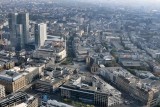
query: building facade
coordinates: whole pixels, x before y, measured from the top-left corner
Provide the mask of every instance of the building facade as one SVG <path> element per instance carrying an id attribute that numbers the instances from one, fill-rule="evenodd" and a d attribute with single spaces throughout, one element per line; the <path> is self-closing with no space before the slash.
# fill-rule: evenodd
<path id="1" fill-rule="evenodd" d="M 2 85 L 0 85 L 0 98 L 6 97 L 5 96 L 5 87 Z"/>
<path id="2" fill-rule="evenodd" d="M 76 89 L 69 87 L 62 86 L 64 87 L 60 87 L 61 91 L 61 95 L 62 97 L 76 100 L 81 100 L 79 101 L 85 102 L 90 104 L 94 104 L 102 107 L 108 107 L 108 94 L 106 93 L 98 93 L 94 91 L 88 90 L 78 89 L 78 88 Z"/>
<path id="3" fill-rule="evenodd" d="M 17 19 L 17 24 L 22 24 L 23 26 L 23 38 L 24 44 L 27 44 L 29 41 L 29 13 L 19 13 Z"/>
<path id="4" fill-rule="evenodd" d="M 29 13 L 11 13 L 7 16 L 9 17 L 9 22 L 10 36 L 10 40 L 13 47 L 19 46 L 17 48 L 21 50 L 21 48 L 23 49 L 26 43 L 27 44 L 29 41 Z M 20 47 L 19 45 L 20 43 Z"/>
<path id="5" fill-rule="evenodd" d="M 17 17 L 18 13 L 10 13 L 8 16 L 9 27 L 10 33 L 10 39 L 13 46 L 17 45 L 15 43 L 17 42 L 15 41 L 16 35 L 16 31 L 15 26 L 17 23 Z"/>
<path id="6" fill-rule="evenodd" d="M 47 38 L 47 25 L 44 23 L 40 23 L 42 24 L 36 24 L 35 27 L 35 42 L 38 47 L 39 47 L 44 45 L 45 41 Z"/>
<path id="7" fill-rule="evenodd" d="M 21 74 L 14 71 L 6 70 L 4 72 L 3 70 L 0 74 L 0 84 L 4 85 L 6 90 L 6 93 L 9 93 L 16 92 L 25 87 L 26 85 L 26 81 L 25 76 L 24 76 Z"/>
<path id="8" fill-rule="evenodd" d="M 38 98 L 37 98 L 34 96 L 30 96 L 26 93 L 22 92 L 18 92 L 11 94 L 2 99 L 0 99 L 0 107 L 38 107 Z"/>
<path id="9" fill-rule="evenodd" d="M 17 43 L 16 47 L 20 49 L 23 49 L 25 46 L 23 36 L 23 25 L 21 24 L 17 24 L 15 25 L 16 29 L 16 35 Z"/>
<path id="10" fill-rule="evenodd" d="M 102 76 L 107 80 L 113 83 L 120 89 L 124 91 L 134 98 L 135 99 L 139 101 L 144 105 L 148 107 L 154 107 L 158 104 L 159 100 L 159 88 L 155 87 L 151 85 L 148 85 L 147 80 L 145 81 L 137 77 L 136 77 L 132 74 L 131 74 L 126 70 L 120 67 L 110 67 L 106 68 L 102 68 L 98 69 L 100 70 L 101 77 Z M 159 82 L 155 80 L 149 80 L 151 83 L 148 84 L 159 84 Z"/>

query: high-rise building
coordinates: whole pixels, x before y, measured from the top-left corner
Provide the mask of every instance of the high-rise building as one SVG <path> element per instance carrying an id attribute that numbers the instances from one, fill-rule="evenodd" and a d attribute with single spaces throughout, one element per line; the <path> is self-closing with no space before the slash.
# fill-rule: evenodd
<path id="1" fill-rule="evenodd" d="M 23 25 L 22 24 L 19 24 L 15 25 L 16 30 L 16 34 L 17 44 L 16 46 L 18 49 L 19 50 L 23 49 L 25 46 L 24 45 L 23 32 Z"/>
<path id="2" fill-rule="evenodd" d="M 35 42 L 38 47 L 43 46 L 45 41 L 47 38 L 47 25 L 44 23 L 40 23 L 42 24 L 36 24 L 35 27 Z"/>
<path id="3" fill-rule="evenodd" d="M 19 45 L 19 38 L 21 38 L 21 48 L 24 48 L 25 44 L 27 44 L 29 41 L 29 13 L 11 13 L 8 15 L 9 21 L 10 37 L 10 39 L 12 46 L 17 47 L 15 46 Z M 21 29 L 23 30 L 20 30 Z"/>
<path id="4" fill-rule="evenodd" d="M 10 13 L 8 16 L 9 21 L 8 19 L 9 23 L 10 37 L 10 38 L 12 45 L 13 46 L 17 45 L 15 43 L 17 42 L 15 41 L 16 35 L 16 31 L 15 26 L 17 23 L 17 15 L 19 14 L 15 13 Z"/>
<path id="5" fill-rule="evenodd" d="M 24 42 L 26 45 L 29 41 L 29 13 L 19 13 L 17 19 L 17 24 L 22 24 L 23 26 L 23 36 Z"/>

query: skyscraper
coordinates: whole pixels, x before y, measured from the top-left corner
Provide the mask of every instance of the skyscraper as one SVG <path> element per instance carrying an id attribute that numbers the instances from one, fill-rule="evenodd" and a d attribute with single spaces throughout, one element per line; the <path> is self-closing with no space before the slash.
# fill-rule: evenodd
<path id="1" fill-rule="evenodd" d="M 16 31 L 15 26 L 17 23 L 17 15 L 19 14 L 15 13 L 10 13 L 8 16 L 9 21 L 8 19 L 9 23 L 10 36 L 10 40 L 12 44 L 12 46 L 16 46 L 16 40 L 15 42 L 16 35 Z"/>
<path id="2" fill-rule="evenodd" d="M 26 45 L 29 41 L 29 13 L 10 13 L 8 17 L 9 17 L 9 23 L 10 35 L 10 39 L 12 46 L 16 47 L 20 42 L 21 42 L 21 46 L 19 47 L 23 48 L 25 47 L 25 43 Z M 21 41 L 19 41 L 20 39 Z"/>
<path id="3" fill-rule="evenodd" d="M 17 19 L 17 24 L 22 24 L 23 26 L 23 34 L 24 44 L 27 44 L 29 41 L 29 13 L 19 13 Z"/>
<path id="4" fill-rule="evenodd" d="M 43 46 L 45 41 L 47 38 L 47 25 L 44 23 L 40 23 L 42 24 L 36 24 L 35 27 L 35 42 L 38 47 Z"/>
<path id="5" fill-rule="evenodd" d="M 16 31 L 16 35 L 17 45 L 16 46 L 17 50 L 20 50 L 24 48 L 25 46 L 23 36 L 24 38 L 23 33 L 23 25 L 21 24 L 17 24 L 16 26 L 15 24 Z"/>

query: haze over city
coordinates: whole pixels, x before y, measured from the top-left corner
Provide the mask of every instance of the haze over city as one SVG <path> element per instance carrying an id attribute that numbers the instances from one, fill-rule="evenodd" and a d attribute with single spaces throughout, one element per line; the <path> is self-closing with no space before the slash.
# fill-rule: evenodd
<path id="1" fill-rule="evenodd" d="M 160 0 L 0 0 L 0 107 L 160 107 Z"/>

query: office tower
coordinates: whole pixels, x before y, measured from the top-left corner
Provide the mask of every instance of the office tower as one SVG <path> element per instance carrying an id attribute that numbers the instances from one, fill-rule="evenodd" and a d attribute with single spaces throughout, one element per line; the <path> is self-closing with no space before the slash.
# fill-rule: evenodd
<path id="1" fill-rule="evenodd" d="M 45 41 L 47 38 L 47 25 L 44 23 L 40 23 L 42 24 L 36 24 L 35 27 L 35 42 L 38 47 L 43 46 Z"/>
<path id="2" fill-rule="evenodd" d="M 24 38 L 23 33 L 23 25 L 21 24 L 17 24 L 16 26 L 15 24 L 16 33 L 16 37 L 17 45 L 16 46 L 17 50 L 20 50 L 24 48 L 25 47 L 25 43 L 23 42 L 25 42 L 23 36 Z"/>
<path id="3" fill-rule="evenodd" d="M 8 95 L 4 98 L 0 100 L 0 107 L 39 107 L 39 103 L 38 105 L 39 98 L 38 100 L 37 96 L 33 96 L 28 94 L 24 92 L 18 91 L 20 92 L 13 93 L 9 95 Z"/>
<path id="4" fill-rule="evenodd" d="M 12 46 L 15 46 L 16 44 L 15 37 L 16 39 L 16 33 L 15 26 L 17 23 L 17 15 L 19 14 L 15 13 L 10 13 L 8 16 L 9 25 L 10 35 L 10 40 L 12 44 Z"/>
<path id="5" fill-rule="evenodd" d="M 26 44 L 29 42 L 29 13 L 19 13 L 17 19 L 17 24 L 22 24 L 23 26 L 23 37 L 24 41 L 23 39 L 25 45 Z"/>
<path id="6" fill-rule="evenodd" d="M 20 44 L 18 44 L 19 42 L 19 37 L 21 37 L 21 41 L 22 45 L 21 43 L 21 48 L 24 48 L 25 44 L 27 44 L 29 41 L 29 13 L 11 13 L 8 15 L 9 21 L 10 36 L 10 40 L 13 47 L 15 47 Z M 20 29 L 21 29 L 23 30 L 19 32 Z M 22 33 L 21 35 L 18 33 Z"/>

